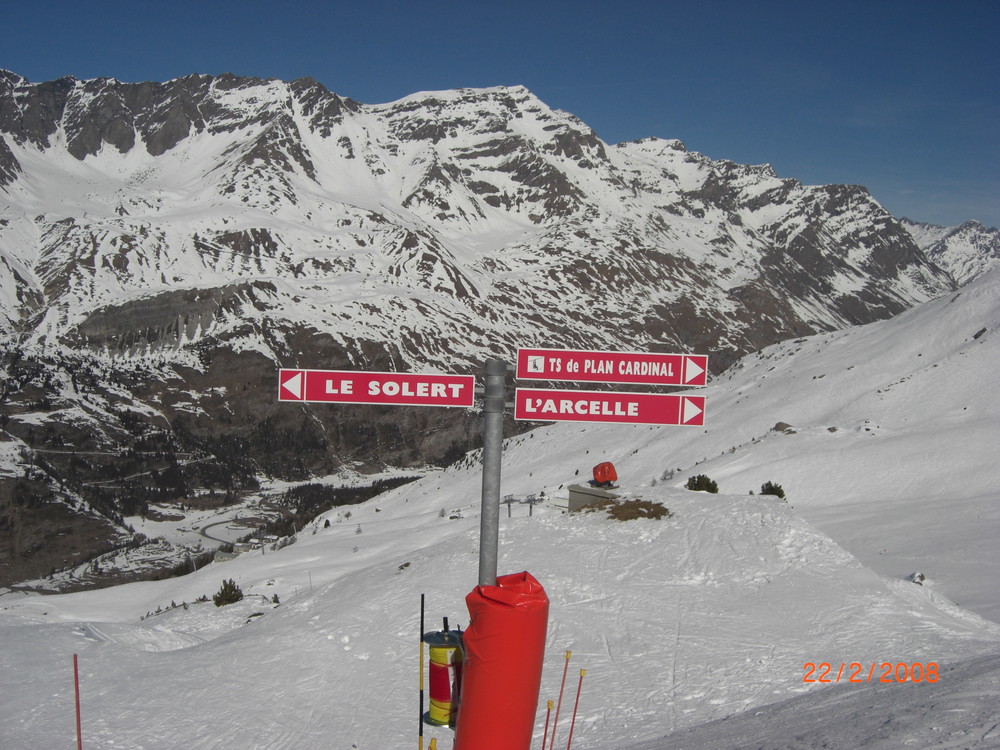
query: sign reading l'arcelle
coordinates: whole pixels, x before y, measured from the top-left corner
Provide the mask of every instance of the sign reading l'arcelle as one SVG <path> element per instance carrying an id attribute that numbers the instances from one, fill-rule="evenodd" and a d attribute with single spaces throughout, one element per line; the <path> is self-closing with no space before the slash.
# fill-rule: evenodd
<path id="1" fill-rule="evenodd" d="M 684 386 L 705 386 L 707 381 L 707 355 L 699 355 L 540 349 L 518 349 L 516 377 L 523 380 L 546 380 Z"/>
<path id="2" fill-rule="evenodd" d="M 434 374 L 390 373 L 381 372 L 283 369 L 279 371 L 278 401 L 460 407 L 472 407 L 474 402 L 475 376 Z"/>
<path id="3" fill-rule="evenodd" d="M 515 394 L 515 419 L 525 421 L 565 421 L 704 426 L 705 397 L 697 395 L 543 389 L 517 388 Z"/>

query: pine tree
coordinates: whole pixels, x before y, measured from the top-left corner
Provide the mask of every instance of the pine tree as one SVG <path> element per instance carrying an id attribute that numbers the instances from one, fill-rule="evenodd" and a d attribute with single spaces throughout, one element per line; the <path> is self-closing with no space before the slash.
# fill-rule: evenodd
<path id="1" fill-rule="evenodd" d="M 718 493 L 718 486 L 716 482 L 712 480 L 706 475 L 700 474 L 689 478 L 685 486 L 687 490 L 700 491 L 705 491 L 713 494 Z"/>
<path id="2" fill-rule="evenodd" d="M 761 486 L 760 493 L 762 495 L 773 495 L 783 499 L 785 497 L 785 493 L 781 485 L 768 481 Z"/>
<path id="3" fill-rule="evenodd" d="M 212 598 L 216 606 L 219 607 L 238 602 L 243 599 L 243 592 L 233 579 L 228 579 L 223 582 L 218 592 Z"/>

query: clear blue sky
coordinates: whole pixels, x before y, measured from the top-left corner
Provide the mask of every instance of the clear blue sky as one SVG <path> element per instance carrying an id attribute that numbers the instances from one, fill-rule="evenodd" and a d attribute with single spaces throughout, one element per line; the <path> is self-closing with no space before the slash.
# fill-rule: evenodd
<path id="1" fill-rule="evenodd" d="M 367 103 L 387 102 L 420 90 L 523 84 L 550 105 L 574 113 L 609 143 L 651 136 L 677 139 L 712 158 L 773 165 L 778 174 L 810 184 L 845 183 L 865 185 L 893 214 L 950 226 L 972 218 L 1000 227 L 1000 2 L 993 0 L 830 0 L 576 1 L 494 2 L 259 0 L 6 1 L 0 4 L 0 66 L 37 82 L 72 74 L 78 78 L 111 77 L 125 81 L 164 80 L 193 73 L 223 73 L 292 79 L 311 75 L 336 93 Z"/>

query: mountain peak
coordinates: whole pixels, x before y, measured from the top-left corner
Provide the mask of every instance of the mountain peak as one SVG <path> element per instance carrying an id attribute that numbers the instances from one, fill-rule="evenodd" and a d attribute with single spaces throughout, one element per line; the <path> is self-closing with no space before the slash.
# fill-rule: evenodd
<path id="1" fill-rule="evenodd" d="M 950 286 L 895 221 L 860 188 L 849 186 L 804 187 L 793 180 L 779 180 L 769 165 L 742 165 L 687 151 L 679 140 L 649 138 L 617 145 L 611 157 L 603 141 L 577 117 L 548 107 L 522 85 L 415 93 L 388 104 L 364 105 L 337 96 L 313 79 L 284 82 L 226 73 L 218 76 L 193 75 L 161 83 L 124 84 L 111 79 L 24 85 L 18 96 L 0 94 L 0 129 L 7 147 L 0 149 L 0 180 L 19 189 L 21 218 L 39 231 L 30 217 L 45 216 L 52 191 L 21 177 L 29 142 L 39 149 L 50 180 L 68 169 L 57 158 L 62 147 L 93 170 L 85 180 L 73 171 L 59 180 L 59 217 L 75 216 L 74 227 L 53 232 L 59 243 L 15 251 L 28 264 L 45 261 L 44 278 L 73 269 L 70 277 L 55 283 L 18 274 L 24 287 L 57 289 L 63 324 L 73 329 L 92 309 L 128 289 L 133 296 L 205 279 L 202 265 L 209 261 L 212 284 L 239 284 L 247 272 L 299 283 L 344 284 L 342 294 L 355 295 L 350 274 L 363 274 L 365 284 L 397 290 L 407 309 L 425 292 L 455 300 L 497 299 L 500 306 L 549 311 L 554 330 L 573 330 L 569 320 L 619 320 L 626 309 L 645 311 L 630 323 L 599 327 L 598 337 L 612 344 L 673 346 L 692 336 L 655 322 L 691 288 L 713 305 L 686 310 L 692 327 L 706 330 L 713 346 L 727 340 L 728 358 L 771 338 L 889 316 Z M 474 325 L 476 341 L 493 328 L 481 310 L 448 302 L 446 317 Z M 412 352 L 415 361 L 455 348 L 453 343 L 422 341 Z M 469 360 L 494 353 L 483 343 L 462 355 Z M 466 336 L 461 326 L 439 335 L 454 342 Z M 871 279 L 862 303 L 855 279 Z M 552 300 L 575 297 L 574 301 L 555 311 Z M 175 266 L 173 283 L 157 268 Z M 144 217 L 141 229 L 125 217 Z M 299 326 L 304 312 L 289 313 Z M 175 217 L 199 215 L 193 224 Z"/>
<path id="2" fill-rule="evenodd" d="M 13 87 L 27 83 L 27 79 L 11 71 L 0 67 L 0 82 L 1 82 L 9 87 Z"/>
<path id="3" fill-rule="evenodd" d="M 685 152 L 687 151 L 685 144 L 678 139 L 667 139 L 651 136 L 643 138 L 622 142 L 615 145 L 622 148 L 634 148 L 645 151 L 654 152 L 672 151 Z"/>
<path id="4" fill-rule="evenodd" d="M 371 105 L 377 107 L 390 107 L 411 102 L 425 102 L 434 101 L 451 103 L 465 101 L 507 99 L 519 99 L 536 98 L 534 94 L 523 85 L 499 85 L 488 87 L 467 87 L 439 90 L 425 90 L 412 93 L 395 100 L 383 104 Z"/>

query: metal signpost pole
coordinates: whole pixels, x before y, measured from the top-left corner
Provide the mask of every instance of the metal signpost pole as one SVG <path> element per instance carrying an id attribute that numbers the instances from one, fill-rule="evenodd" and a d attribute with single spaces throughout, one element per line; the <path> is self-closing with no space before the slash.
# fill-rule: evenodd
<path id="1" fill-rule="evenodd" d="M 485 362 L 485 389 L 483 413 L 483 469 L 480 542 L 479 585 L 495 586 L 497 581 L 500 486 L 506 377 L 508 365 L 506 361 L 493 359 Z"/>

